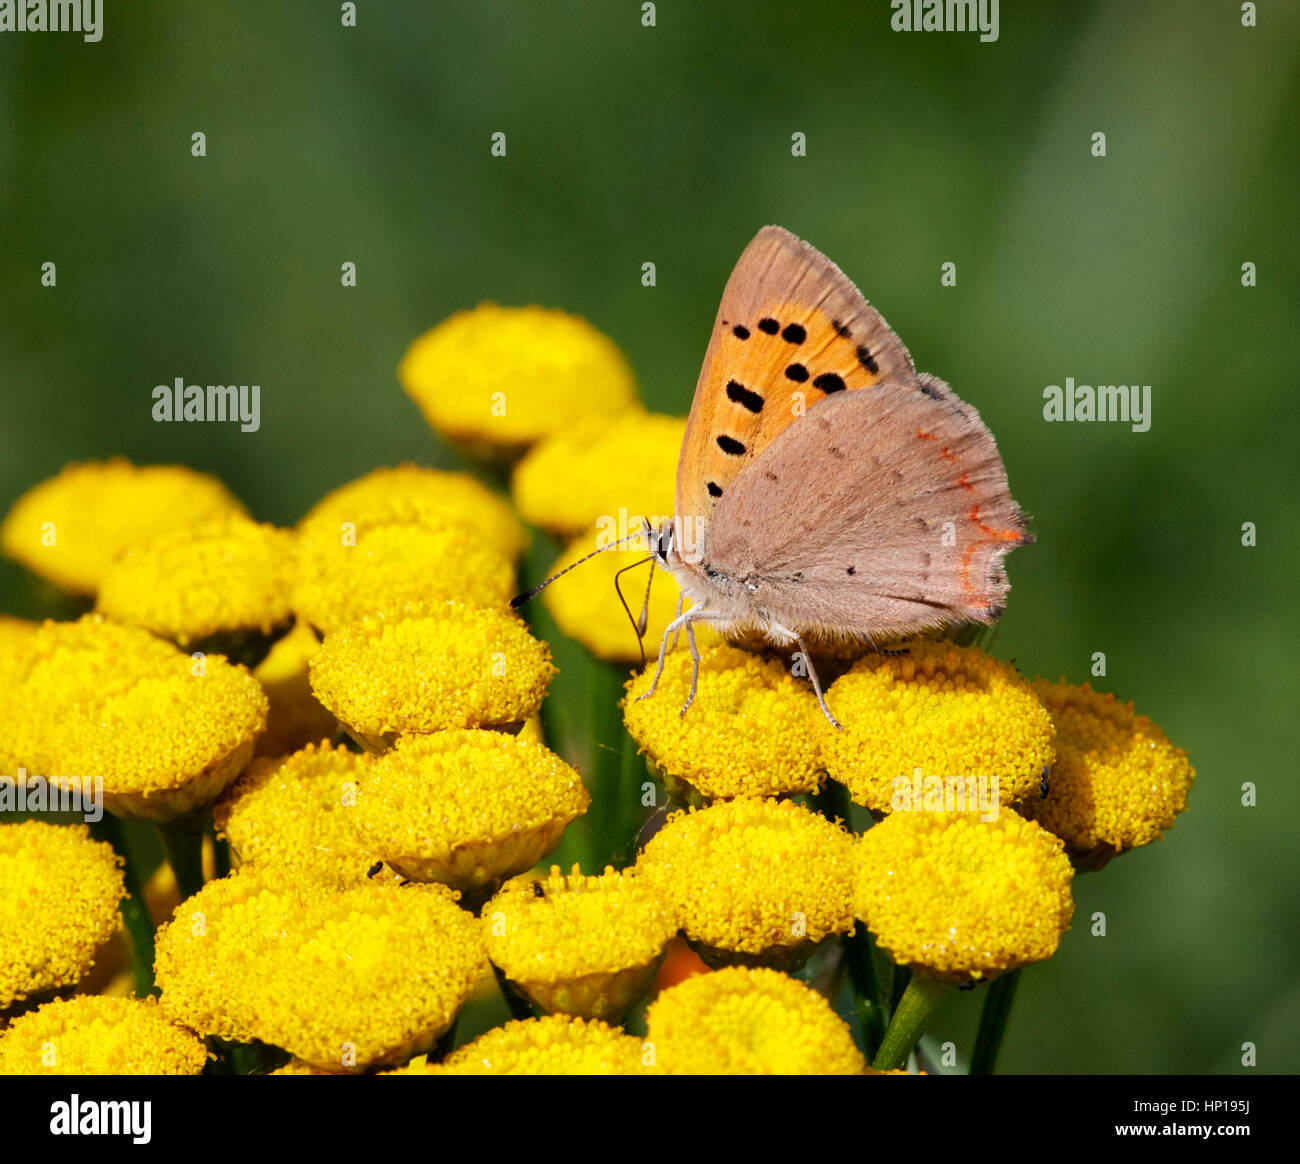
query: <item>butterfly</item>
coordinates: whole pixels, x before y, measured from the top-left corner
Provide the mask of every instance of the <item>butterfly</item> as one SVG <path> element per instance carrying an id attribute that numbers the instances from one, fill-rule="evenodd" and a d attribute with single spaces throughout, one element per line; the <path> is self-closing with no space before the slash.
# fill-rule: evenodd
<path id="1" fill-rule="evenodd" d="M 806 641 L 851 639 L 870 646 L 938 627 L 997 621 L 1010 589 L 1002 560 L 1009 551 L 1032 540 L 1025 520 L 1012 498 L 995 440 L 976 412 L 938 378 L 917 372 L 901 340 L 836 265 L 810 245 L 778 226 L 767 226 L 747 246 L 726 284 L 691 407 L 676 477 L 676 516 L 651 534 L 654 556 L 677 580 L 684 598 L 662 638 L 654 680 L 642 699 L 654 695 L 670 638 L 685 630 L 695 669 L 683 716 L 695 697 L 700 658 L 692 625 L 703 620 L 728 635 L 754 631 L 778 647 L 798 646 L 825 717 L 835 726 Z"/>

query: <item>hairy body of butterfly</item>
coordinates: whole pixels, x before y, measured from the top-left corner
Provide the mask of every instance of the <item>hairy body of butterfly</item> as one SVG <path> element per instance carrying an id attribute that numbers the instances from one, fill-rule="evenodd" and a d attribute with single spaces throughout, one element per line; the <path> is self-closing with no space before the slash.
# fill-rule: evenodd
<path id="1" fill-rule="evenodd" d="M 662 639 L 651 696 L 657 687 L 670 637 L 685 630 L 695 666 L 684 715 L 694 698 L 700 658 L 691 624 L 704 620 L 726 634 L 755 630 L 778 646 L 798 645 L 823 711 L 833 725 L 806 641 L 851 638 L 870 645 L 937 627 L 997 621 L 1010 590 L 1002 560 L 1010 550 L 1031 540 L 1008 487 L 996 443 L 974 409 L 960 400 L 941 380 L 916 372 L 901 341 L 838 268 L 817 250 L 779 227 L 765 227 L 746 249 L 726 286 L 691 409 L 677 475 L 677 518 L 655 533 L 656 555 L 694 604 L 671 622 Z"/>

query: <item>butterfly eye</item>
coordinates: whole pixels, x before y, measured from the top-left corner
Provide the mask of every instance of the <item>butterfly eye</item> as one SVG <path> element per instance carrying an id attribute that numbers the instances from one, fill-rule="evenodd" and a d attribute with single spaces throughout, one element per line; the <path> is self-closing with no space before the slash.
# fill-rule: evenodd
<path id="1" fill-rule="evenodd" d="M 659 561 L 666 564 L 668 560 L 668 555 L 672 547 L 672 528 L 670 524 L 658 532 L 655 551 L 657 557 Z"/>

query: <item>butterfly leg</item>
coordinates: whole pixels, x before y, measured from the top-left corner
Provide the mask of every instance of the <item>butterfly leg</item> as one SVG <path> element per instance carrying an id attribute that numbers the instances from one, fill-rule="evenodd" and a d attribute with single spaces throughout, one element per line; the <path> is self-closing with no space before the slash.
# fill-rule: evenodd
<path id="1" fill-rule="evenodd" d="M 660 646 L 656 671 L 650 687 L 646 692 L 637 697 L 637 701 L 644 700 L 655 694 L 665 664 L 669 635 L 679 631 L 682 626 L 686 626 L 698 616 L 701 608 L 694 608 L 675 617 L 664 630 Z"/>
<path id="2" fill-rule="evenodd" d="M 792 634 L 807 666 L 809 676 L 822 712 L 833 727 L 839 730 L 843 730 L 843 725 L 838 722 L 831 712 L 825 700 L 820 682 L 810 653 L 802 637 L 795 633 L 787 632 Z"/>
<path id="3" fill-rule="evenodd" d="M 685 629 L 692 660 L 692 674 L 690 691 L 687 699 L 679 713 L 679 717 L 684 717 L 686 713 L 695 700 L 701 659 L 693 629 L 693 622 L 688 620 L 685 624 Z"/>
<path id="4" fill-rule="evenodd" d="M 674 617 L 679 619 L 683 612 L 685 600 L 685 593 L 679 593 L 679 595 L 676 612 Z M 679 631 L 674 631 L 671 649 L 675 650 L 678 643 Z"/>

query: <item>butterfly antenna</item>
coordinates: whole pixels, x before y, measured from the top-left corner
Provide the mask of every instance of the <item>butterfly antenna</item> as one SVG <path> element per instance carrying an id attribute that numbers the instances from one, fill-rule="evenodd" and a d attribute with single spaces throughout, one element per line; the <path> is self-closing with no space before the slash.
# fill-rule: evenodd
<path id="1" fill-rule="evenodd" d="M 646 658 L 643 638 L 648 617 L 648 606 L 649 586 L 647 586 L 646 603 L 640 620 L 635 619 L 622 592 L 619 583 L 620 576 L 627 571 L 636 568 L 649 562 L 651 566 L 651 578 L 654 570 L 654 556 L 652 555 L 622 568 L 616 572 L 614 580 L 616 592 L 637 636 L 641 657 L 641 666 L 643 670 L 646 665 Z"/>
<path id="2" fill-rule="evenodd" d="M 642 536 L 645 531 L 639 529 L 624 537 L 592 551 L 573 563 L 549 577 L 526 592 L 512 598 L 509 605 L 511 609 L 517 609 L 532 599 L 546 587 L 570 571 L 583 564 L 598 554 L 618 547 L 634 538 Z"/>
<path id="3" fill-rule="evenodd" d="M 644 637 L 648 626 L 649 605 L 651 590 L 656 564 L 653 555 L 643 602 L 643 606 L 637 626 L 638 637 Z"/>

